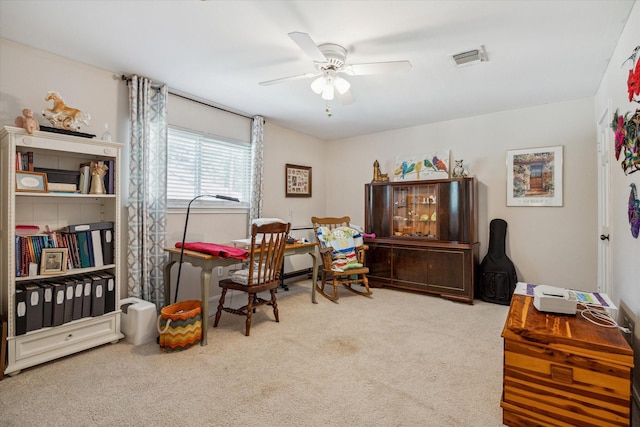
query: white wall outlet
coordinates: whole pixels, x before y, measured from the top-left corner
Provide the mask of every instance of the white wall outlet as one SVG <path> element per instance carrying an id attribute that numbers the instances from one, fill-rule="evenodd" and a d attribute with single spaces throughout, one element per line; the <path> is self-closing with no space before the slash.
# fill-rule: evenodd
<path id="1" fill-rule="evenodd" d="M 222 266 L 218 266 L 217 269 L 217 276 L 219 277 L 223 275 L 223 268 Z"/>

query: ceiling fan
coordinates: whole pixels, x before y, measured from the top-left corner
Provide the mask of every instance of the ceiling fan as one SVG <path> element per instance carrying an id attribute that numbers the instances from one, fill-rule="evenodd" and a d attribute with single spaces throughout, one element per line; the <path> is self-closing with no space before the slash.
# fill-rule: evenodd
<path id="1" fill-rule="evenodd" d="M 317 77 L 311 84 L 311 88 L 316 94 L 320 94 L 325 101 L 333 100 L 337 92 L 343 104 L 353 103 L 353 98 L 350 92 L 350 83 L 340 75 L 356 76 L 380 74 L 386 74 L 410 71 L 411 63 L 407 60 L 397 61 L 351 64 L 346 63 L 348 52 L 343 46 L 331 43 L 317 45 L 307 33 L 299 32 L 292 32 L 288 35 L 313 62 L 317 72 L 298 75 L 260 82 L 259 85 L 269 85 Z"/>

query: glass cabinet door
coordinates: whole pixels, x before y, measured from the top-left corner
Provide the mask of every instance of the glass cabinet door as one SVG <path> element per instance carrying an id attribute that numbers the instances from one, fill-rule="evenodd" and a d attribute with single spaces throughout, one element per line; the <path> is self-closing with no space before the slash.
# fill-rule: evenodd
<path id="1" fill-rule="evenodd" d="M 393 235 L 399 237 L 416 237 L 433 239 L 438 240 L 437 195 L 437 184 L 426 184 L 422 185 L 398 186 L 393 189 L 394 214 L 393 217 Z"/>

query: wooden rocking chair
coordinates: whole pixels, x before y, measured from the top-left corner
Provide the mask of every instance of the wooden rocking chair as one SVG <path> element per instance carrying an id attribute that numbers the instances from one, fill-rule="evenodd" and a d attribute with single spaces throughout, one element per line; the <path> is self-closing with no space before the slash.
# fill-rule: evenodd
<path id="1" fill-rule="evenodd" d="M 327 227 L 330 231 L 340 227 L 350 227 L 350 216 L 341 217 L 341 218 L 327 217 L 322 218 L 314 217 L 311 218 L 322 262 L 321 279 L 321 285 L 315 284 L 316 290 L 325 297 L 330 300 L 337 303 L 339 298 L 338 293 L 338 286 L 342 285 L 352 292 L 360 295 L 367 296 L 372 294 L 368 284 L 367 276 L 369 269 L 364 266 L 365 260 L 365 252 L 369 247 L 366 245 L 361 245 L 355 248 L 355 251 L 358 263 L 364 267 L 347 269 L 339 271 L 333 268 L 333 264 L 334 260 L 332 255 L 333 249 L 325 246 L 324 242 L 321 241 L 318 235 L 320 227 Z M 325 291 L 325 287 L 329 282 L 334 287 L 332 296 Z M 355 289 L 352 285 L 359 285 L 365 288 L 363 290 Z"/>

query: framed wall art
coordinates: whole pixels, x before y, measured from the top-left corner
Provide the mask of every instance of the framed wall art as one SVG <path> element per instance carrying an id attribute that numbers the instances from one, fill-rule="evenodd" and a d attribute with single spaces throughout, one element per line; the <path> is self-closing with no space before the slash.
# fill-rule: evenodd
<path id="1" fill-rule="evenodd" d="M 437 179 L 446 179 L 450 177 L 449 165 L 450 161 L 450 152 L 447 150 L 437 151 L 437 152 L 414 155 L 401 154 L 396 156 L 394 174 L 394 181 L 407 181 Z"/>
<path id="2" fill-rule="evenodd" d="M 23 192 L 48 192 L 48 188 L 47 175 L 44 173 L 36 172 L 20 171 L 16 171 L 16 191 Z"/>
<path id="3" fill-rule="evenodd" d="M 563 206 L 563 146 L 558 146 L 527 149 L 507 150 L 507 206 Z"/>
<path id="4" fill-rule="evenodd" d="M 67 266 L 68 248 L 47 248 L 42 250 L 41 257 L 40 274 L 44 275 L 61 274 L 66 272 Z"/>
<path id="5" fill-rule="evenodd" d="M 285 193 L 286 197 L 312 197 L 312 169 L 311 167 L 288 164 L 285 165 Z"/>

